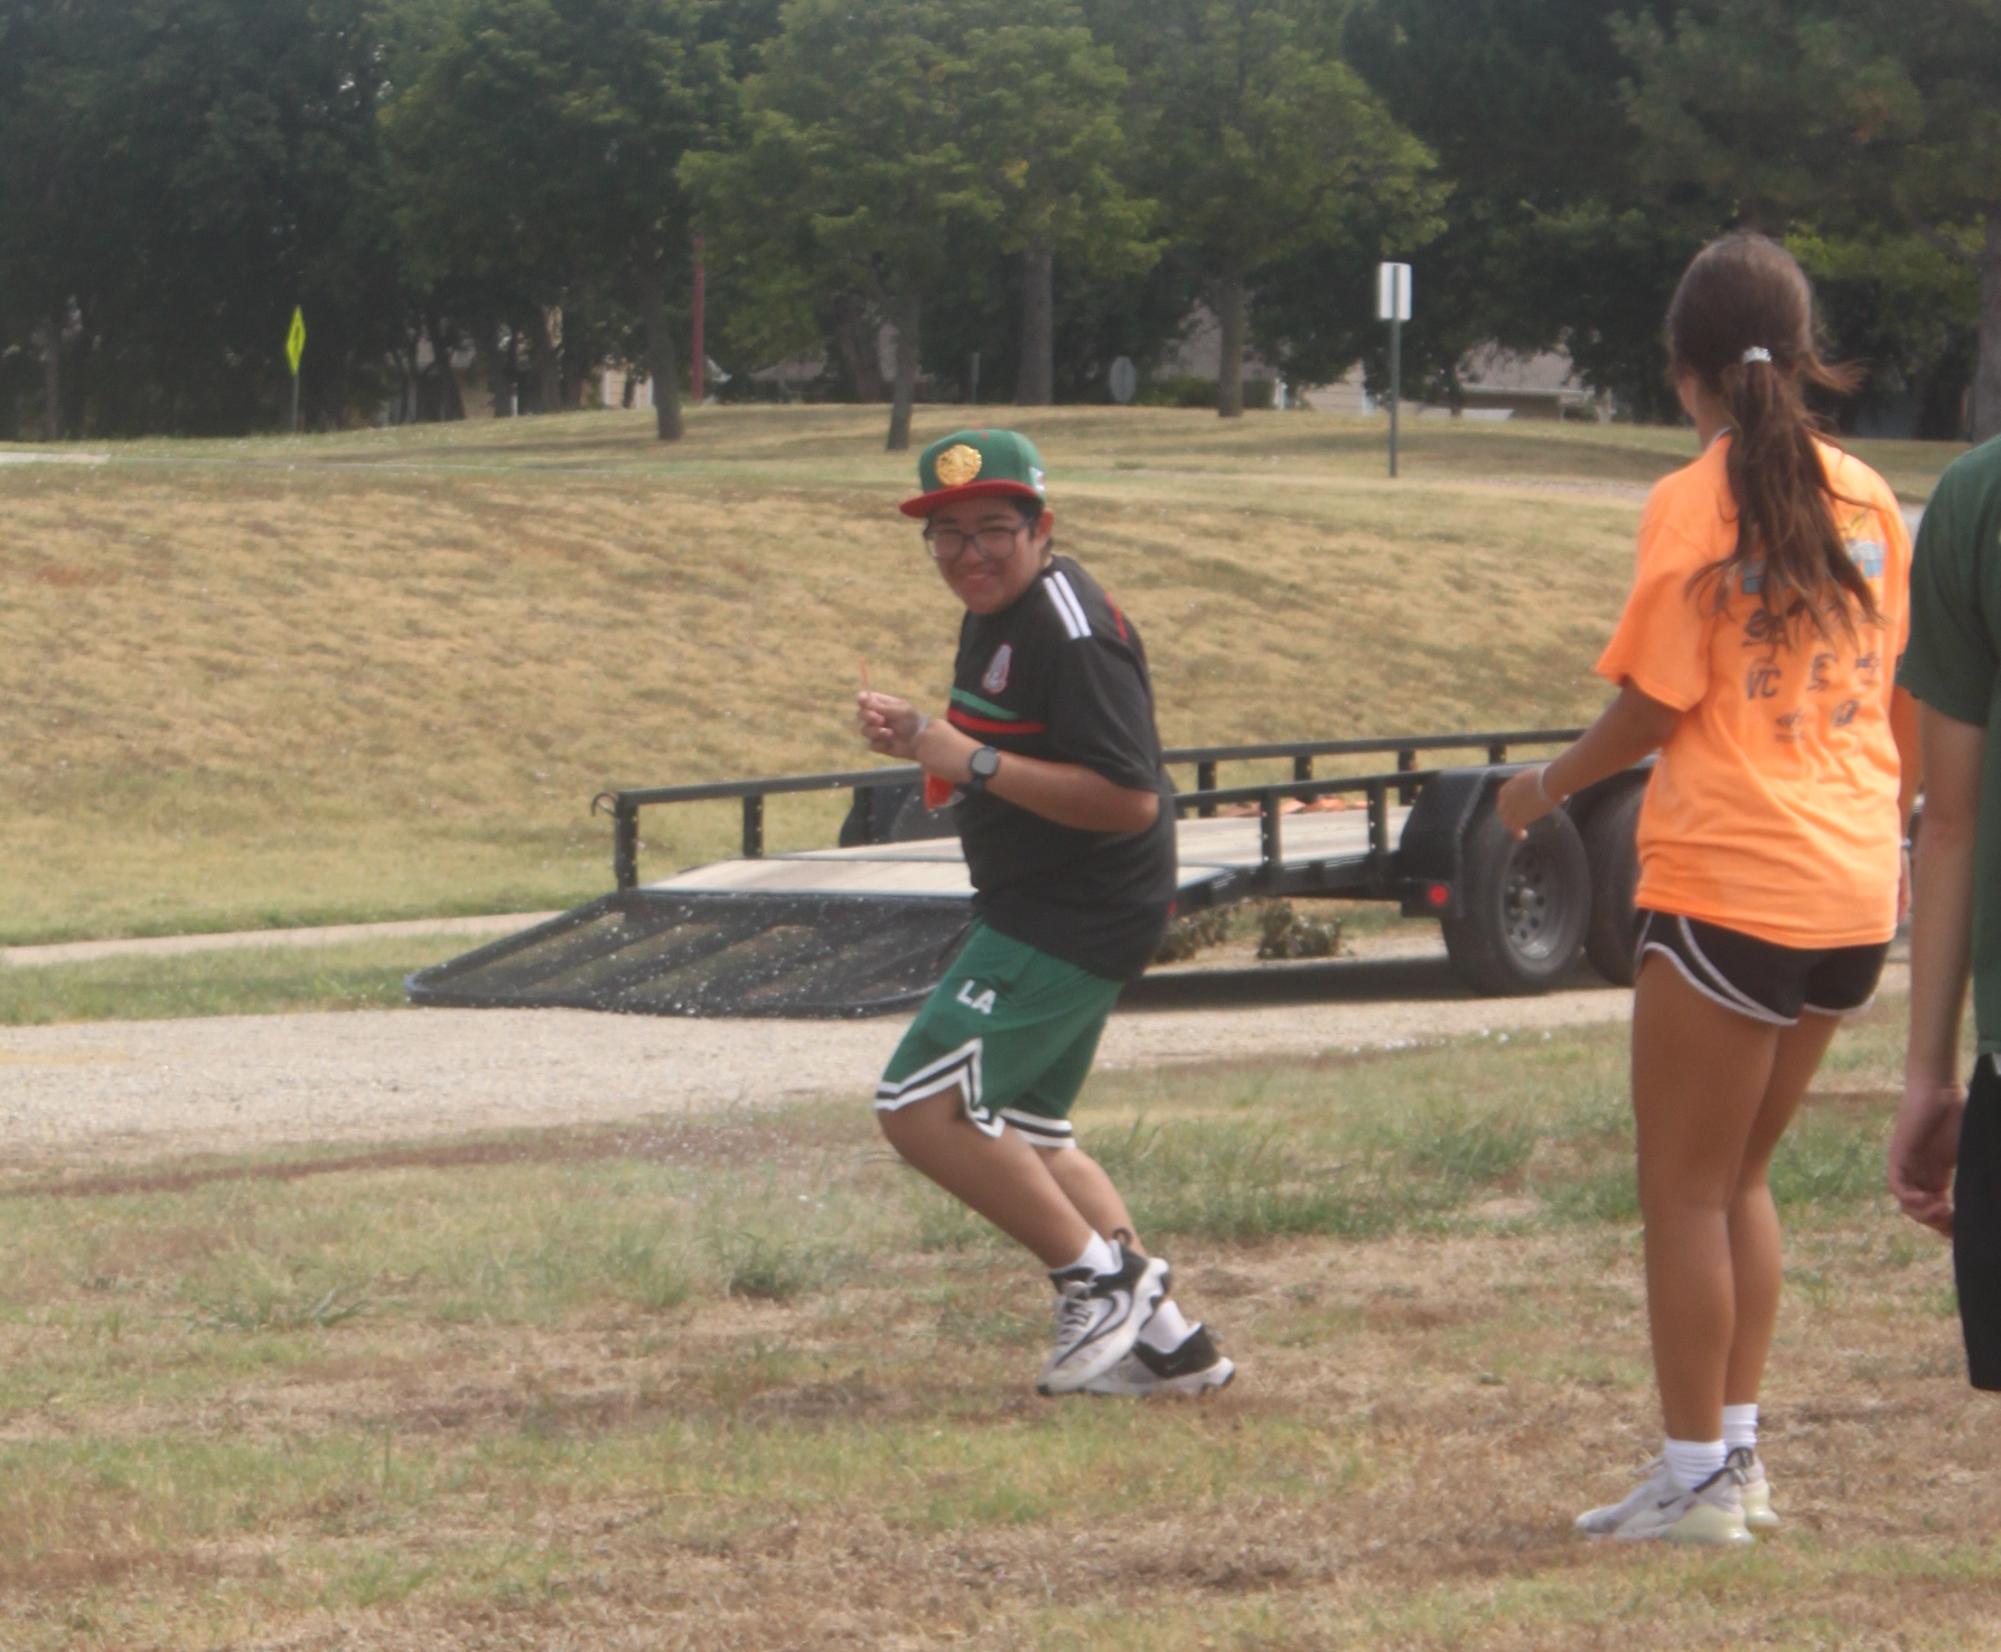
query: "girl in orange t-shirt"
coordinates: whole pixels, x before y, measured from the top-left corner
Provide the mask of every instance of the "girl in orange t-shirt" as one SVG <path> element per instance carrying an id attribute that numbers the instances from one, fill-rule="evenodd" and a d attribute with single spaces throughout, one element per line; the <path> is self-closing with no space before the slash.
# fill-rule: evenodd
<path id="1" fill-rule="evenodd" d="M 1871 998 L 1900 913 L 1907 870 L 1900 848 L 1915 786 L 1915 709 L 1892 680 L 1907 635 L 1909 539 L 1893 493 L 1872 470 L 1819 438 L 1800 386 L 1852 389 L 1858 374 L 1821 362 L 1814 343 L 1811 288 L 1793 257 L 1766 237 L 1738 233 L 1706 246 L 1684 274 L 1668 311 L 1669 375 L 1704 447 L 1700 457 L 1656 486 L 1643 516 L 1634 589 L 1598 668 L 1620 691 L 1589 730 L 1549 764 L 1514 775 L 1497 795 L 1501 819 L 1518 834 L 1572 793 L 1659 750 L 1638 825 L 1640 952 L 1633 1013 L 1632 1076 L 1650 1327 L 1668 1442 L 1634 1493 L 1577 1519 L 1590 1534 L 1739 1544 L 1778 1523 L 1756 1441 L 1757 1398 L 1776 1319 L 1782 1256 L 1767 1166 L 1843 1015 Z"/>

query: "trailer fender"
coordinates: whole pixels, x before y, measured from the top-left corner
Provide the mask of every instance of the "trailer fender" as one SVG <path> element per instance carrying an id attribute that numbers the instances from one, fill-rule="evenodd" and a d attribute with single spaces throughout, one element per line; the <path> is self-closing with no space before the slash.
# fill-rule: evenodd
<path id="1" fill-rule="evenodd" d="M 1465 838 L 1473 820 L 1492 789 L 1515 768 L 1483 766 L 1441 770 L 1421 788 L 1405 823 L 1397 854 L 1397 874 L 1408 885 L 1423 886 L 1404 903 L 1406 916 L 1458 917 L 1464 915 L 1463 861 Z M 1445 904 L 1431 904 L 1421 890 L 1441 885 L 1449 892 Z"/>

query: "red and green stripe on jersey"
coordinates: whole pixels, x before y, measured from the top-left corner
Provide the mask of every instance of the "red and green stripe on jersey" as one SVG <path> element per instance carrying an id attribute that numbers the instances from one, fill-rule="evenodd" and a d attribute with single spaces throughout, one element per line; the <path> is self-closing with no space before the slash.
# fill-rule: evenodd
<path id="1" fill-rule="evenodd" d="M 947 718 L 952 725 L 972 735 L 1025 737 L 1048 732 L 1046 723 L 1021 717 L 1009 709 L 955 685 L 951 692 Z"/>

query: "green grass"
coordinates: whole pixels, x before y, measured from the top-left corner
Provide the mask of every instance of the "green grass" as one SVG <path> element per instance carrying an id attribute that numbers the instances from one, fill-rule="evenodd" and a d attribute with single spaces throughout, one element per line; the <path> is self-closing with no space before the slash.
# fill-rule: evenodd
<path id="1" fill-rule="evenodd" d="M 290 439 L 113 445 L 102 468 L 14 466 L 0 472 L 0 696 L 16 713 L 0 723 L 0 859 L 10 868 L 0 943 L 564 907 L 610 886 L 609 823 L 587 809 L 601 789 L 856 765 L 849 700 L 864 658 L 877 685 L 940 696 L 957 615 L 892 505 L 907 492 L 910 458 L 880 451 L 880 409 L 703 409 L 679 445 L 653 442 L 647 415 L 611 413 Z M 1587 670 L 1625 593 L 1640 490 L 1690 454 L 1685 431 L 1417 420 L 1403 442 L 1401 480 L 1384 478 L 1380 425 L 1332 416 L 1070 408 L 1019 414 L 1050 460 L 1061 542 L 1085 560 L 1144 628 L 1169 744 L 1365 735 L 1582 719 L 1602 698 Z M 722 805 L 650 813 L 641 866 L 654 875 L 732 852 L 738 817 Z M 1921 498 L 1955 450 L 1940 444 L 1861 444 L 1908 497 Z M 808 796 L 773 805 L 773 847 L 828 842 L 846 799 Z M 1012 409 L 920 408 L 919 441 L 965 420 L 1017 418 Z"/>
<path id="2" fill-rule="evenodd" d="M 416 935 L 389 939 L 336 942 L 312 947 L 279 946 L 224 948 L 178 954 L 151 954 L 28 966 L 0 965 L 0 1027 L 115 1019 L 134 1020 L 398 1007 L 405 1003 L 404 978 L 409 972 L 469 952 L 478 942 L 450 935 Z"/>
<path id="3" fill-rule="evenodd" d="M 1787 1295 L 1765 1420 L 1787 1531 L 1746 1557 L 1610 1552 L 1569 1536 L 1575 1504 L 1620 1489 L 1654 1433 L 1633 1214 L 1573 1190 L 1631 1178 L 1620 1029 L 1478 1039 L 1371 1057 L 1101 1076 L 1080 1118 L 1151 1239 L 1175 1258 L 1178 1296 L 1217 1325 L 1245 1375 L 1203 1407 L 1038 1401 L 1026 1390 L 1046 1333 L 1048 1292 L 1034 1271 L 884 1152 L 863 1107 L 830 1105 L 378 1149 L 13 1170 L 0 1200 L 0 1643 L 27 1652 L 309 1644 L 328 1620 L 370 1649 L 535 1645 L 921 1646 L 972 1633 L 997 1647 L 1347 1647 L 1582 1652 L 1614 1627 L 1661 1644 L 1946 1648 L 1986 1643 L 2001 1624 L 1985 1409 L 1960 1386 L 1944 1250 L 1894 1215 L 1875 1181 L 1899 1057 L 1899 1005 L 1882 1006 L 1846 1036 L 1774 1175 L 1789 1230 Z"/>

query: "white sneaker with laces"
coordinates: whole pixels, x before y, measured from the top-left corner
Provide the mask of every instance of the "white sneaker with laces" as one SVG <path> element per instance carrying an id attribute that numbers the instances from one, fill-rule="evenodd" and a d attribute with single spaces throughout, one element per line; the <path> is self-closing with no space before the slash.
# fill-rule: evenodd
<path id="1" fill-rule="evenodd" d="M 1742 1494 L 1742 1472 L 1731 1462 L 1692 1491 L 1684 1491 L 1674 1483 L 1663 1456 L 1648 1463 L 1642 1482 L 1621 1501 L 1588 1511 L 1576 1518 L 1576 1529 L 1590 1536 L 1615 1536 L 1624 1540 L 1663 1538 L 1678 1541 L 1732 1544 L 1751 1541 Z"/>
<path id="2" fill-rule="evenodd" d="M 1627 1515 L 1612 1534 L 1619 1541 L 1659 1540 L 1707 1545 L 1744 1545 L 1754 1541 L 1746 1524 L 1741 1494 L 1742 1474 L 1728 1462 L 1694 1488 L 1683 1490 L 1671 1481 Z"/>
<path id="3" fill-rule="evenodd" d="M 1049 1275 L 1057 1290 L 1054 1345 L 1037 1382 L 1037 1391 L 1046 1395 L 1075 1392 L 1119 1363 L 1131 1350 L 1146 1319 L 1168 1292 L 1171 1269 L 1165 1259 L 1144 1256 L 1113 1240 L 1120 1266 L 1114 1271 L 1095 1275 L 1083 1267 L 1054 1271 Z"/>
<path id="4" fill-rule="evenodd" d="M 1646 1465 L 1640 1484 L 1621 1501 L 1587 1511 L 1577 1517 L 1574 1523 L 1577 1530 L 1591 1536 L 1608 1536 L 1613 1534 L 1627 1518 L 1641 1508 L 1672 1491 L 1673 1485 L 1664 1457 L 1657 1457 Z"/>
<path id="5" fill-rule="evenodd" d="M 1198 1323 L 1174 1350 L 1163 1353 L 1138 1340 L 1119 1362 L 1083 1386 L 1092 1394 L 1140 1397 L 1155 1395 L 1198 1395 L 1227 1386 L 1235 1375 L 1235 1364 L 1220 1352 L 1204 1325 Z"/>

